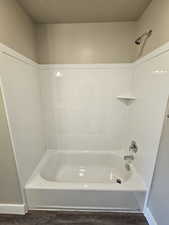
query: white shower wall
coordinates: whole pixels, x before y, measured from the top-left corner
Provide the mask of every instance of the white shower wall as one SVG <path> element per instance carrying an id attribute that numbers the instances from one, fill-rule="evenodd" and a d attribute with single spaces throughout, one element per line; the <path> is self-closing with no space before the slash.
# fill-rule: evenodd
<path id="1" fill-rule="evenodd" d="M 144 179 L 148 187 L 150 186 L 155 164 L 157 154 L 159 145 L 163 122 L 166 109 L 167 102 L 169 94 L 169 52 L 165 52 L 169 45 L 168 45 L 161 49 L 164 51 L 157 50 L 153 53 L 149 55 L 145 58 L 135 63 L 135 67 L 133 83 L 133 90 L 135 95 L 137 99 L 134 104 L 130 106 L 131 112 L 131 139 L 135 139 L 138 145 L 139 150 L 137 155 L 137 159 L 135 164 L 138 170 Z"/>
<path id="2" fill-rule="evenodd" d="M 117 99 L 117 95 L 124 95 L 129 94 L 131 90 L 132 74 L 132 66 L 129 64 L 118 64 L 116 65 L 74 65 L 42 66 L 40 74 L 41 78 L 41 89 L 43 105 L 43 112 L 45 120 L 45 133 L 47 149 L 82 150 L 118 150 L 125 149 L 128 144 L 129 130 L 129 106 Z M 59 76 L 57 76 L 59 71 Z"/>
<path id="3" fill-rule="evenodd" d="M 21 60 L 16 59 L 3 53 L 0 53 L 0 77 L 2 85 L 2 90 L 5 98 L 5 102 L 6 108 L 8 115 L 11 134 L 12 135 L 14 152 L 16 155 L 17 165 L 20 177 L 20 181 L 23 186 L 32 173 L 44 152 L 45 150 L 45 145 L 43 136 L 41 107 L 40 102 L 39 72 L 36 64 L 25 63 L 23 57 L 11 50 L 5 47 L 0 45 L 0 50 L 5 51 L 14 56 L 14 58 L 16 54 Z"/>

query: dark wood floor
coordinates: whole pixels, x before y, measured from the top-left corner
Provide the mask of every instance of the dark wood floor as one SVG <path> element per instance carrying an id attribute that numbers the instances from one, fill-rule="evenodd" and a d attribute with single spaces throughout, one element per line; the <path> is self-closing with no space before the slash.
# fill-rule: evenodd
<path id="1" fill-rule="evenodd" d="M 92 212 L 93 213 L 85 212 L 58 212 L 36 211 L 32 211 L 30 212 L 24 216 L 10 215 L 0 215 L 0 225 L 148 225 L 148 224 L 145 218 L 142 214 L 138 214 L 118 213 L 101 213 L 103 212 L 98 213 Z"/>

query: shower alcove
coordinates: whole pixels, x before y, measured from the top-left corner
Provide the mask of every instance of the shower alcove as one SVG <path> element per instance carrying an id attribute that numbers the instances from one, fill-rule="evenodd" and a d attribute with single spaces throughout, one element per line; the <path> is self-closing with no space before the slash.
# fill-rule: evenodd
<path id="1" fill-rule="evenodd" d="M 26 209 L 60 209 L 125 211 L 142 212 L 146 198 L 146 194 L 150 188 L 158 147 L 168 96 L 168 76 L 162 76 L 154 75 L 153 71 L 160 67 L 166 68 L 166 59 L 169 53 L 165 51 L 154 58 L 150 55 L 151 60 L 138 61 L 137 63 L 115 64 L 39 65 L 1 44 L 0 49 L 0 70 L 1 88 L 5 105 L 14 153 L 16 158 L 20 184 Z M 123 157 L 128 154 L 128 147 L 132 139 L 137 141 L 139 149 L 129 171 L 127 171 Z M 124 104 L 124 100 L 131 103 Z M 156 64 L 151 63 L 156 59 Z"/>

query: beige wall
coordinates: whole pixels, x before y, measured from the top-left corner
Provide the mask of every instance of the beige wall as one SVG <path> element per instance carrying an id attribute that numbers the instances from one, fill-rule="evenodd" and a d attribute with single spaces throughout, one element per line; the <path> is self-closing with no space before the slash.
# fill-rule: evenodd
<path id="1" fill-rule="evenodd" d="M 148 203 L 148 207 L 150 210 L 158 225 L 168 225 L 169 201 L 168 202 L 169 190 L 169 182 L 168 178 L 169 164 L 169 120 L 167 116 L 169 112 L 169 102 L 168 105 L 164 121 L 163 131 L 162 133 L 161 140 L 159 148 L 159 153 L 157 159 L 156 167 L 153 179 L 152 188 L 150 194 Z"/>
<path id="2" fill-rule="evenodd" d="M 146 10 L 142 16 L 139 20 L 137 26 L 138 32 L 137 30 L 138 35 L 142 34 L 144 32 L 149 29 L 151 29 L 153 30 L 153 34 L 149 40 L 148 41 L 144 49 L 143 54 L 144 55 L 151 52 L 152 51 L 163 44 L 169 41 L 169 28 L 168 30 L 169 24 L 169 1 L 167 0 L 152 0 L 152 1 L 149 6 Z"/>
<path id="3" fill-rule="evenodd" d="M 153 0 L 137 23 L 135 22 L 123 22 L 101 23 L 65 24 L 37 25 L 37 27 L 25 13 L 15 0 L 0 0 L 0 42 L 12 48 L 31 59 L 36 61 L 36 55 L 38 55 L 38 59 L 40 63 L 113 63 L 130 62 L 137 58 L 140 47 L 133 44 L 134 39 L 146 30 L 151 29 L 153 30 L 153 36 L 148 41 L 144 49 L 143 54 L 144 55 L 150 52 L 156 48 L 169 41 L 169 32 L 167 28 L 169 24 L 169 0 Z"/>
<path id="4" fill-rule="evenodd" d="M 8 127 L 2 97 L 1 91 L 0 93 L 0 203 L 8 203 L 13 204 L 11 203 L 16 203 L 18 204 L 22 202 L 21 197 L 16 168 L 15 162 L 13 154 Z"/>
<path id="5" fill-rule="evenodd" d="M 42 64 L 52 64 L 59 63 L 57 64 L 68 63 L 76 64 L 81 63 L 124 63 L 133 61 L 135 54 L 135 46 L 133 43 L 136 36 L 135 34 L 136 28 L 136 22 L 113 22 L 111 23 L 87 23 L 65 24 L 60 24 L 38 25 L 37 28 L 38 62 Z"/>
<path id="6" fill-rule="evenodd" d="M 52 63 L 125 63 L 134 61 L 138 56 L 142 46 L 138 46 L 134 45 L 134 41 L 136 38 L 147 30 L 152 29 L 154 34 L 148 39 L 141 56 L 145 55 L 169 41 L 169 30 L 167 29 L 169 25 L 169 0 L 153 0 L 137 22 L 123 22 L 101 23 L 66 24 L 59 24 L 37 25 L 37 37 L 38 59 L 39 63 L 51 64 Z"/>
<path id="7" fill-rule="evenodd" d="M 36 60 L 36 45 L 35 30 L 35 26 L 32 22 L 30 18 L 25 14 L 23 10 L 18 4 L 15 0 L 0 0 L 0 42 L 15 50 L 29 58 L 33 60 Z"/>
<path id="8" fill-rule="evenodd" d="M 36 60 L 36 48 L 35 27 L 31 20 L 25 13 L 15 0 L 0 0 L 0 42 L 15 50 L 20 53 L 33 60 Z M 18 180 L 15 161 L 12 149 L 7 122 L 4 109 L 4 105 L 3 105 L 1 93 L 0 94 L 0 167 L 1 165 L 0 174 L 0 203 L 15 203 L 20 204 L 22 201 Z"/>

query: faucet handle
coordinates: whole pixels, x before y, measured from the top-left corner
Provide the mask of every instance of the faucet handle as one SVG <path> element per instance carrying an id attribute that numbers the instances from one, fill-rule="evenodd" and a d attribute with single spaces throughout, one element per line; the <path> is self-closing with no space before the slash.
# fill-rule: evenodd
<path id="1" fill-rule="evenodd" d="M 133 140 L 130 145 L 129 147 L 129 151 L 134 152 L 132 153 L 137 153 L 138 149 L 138 147 L 136 141 Z"/>

